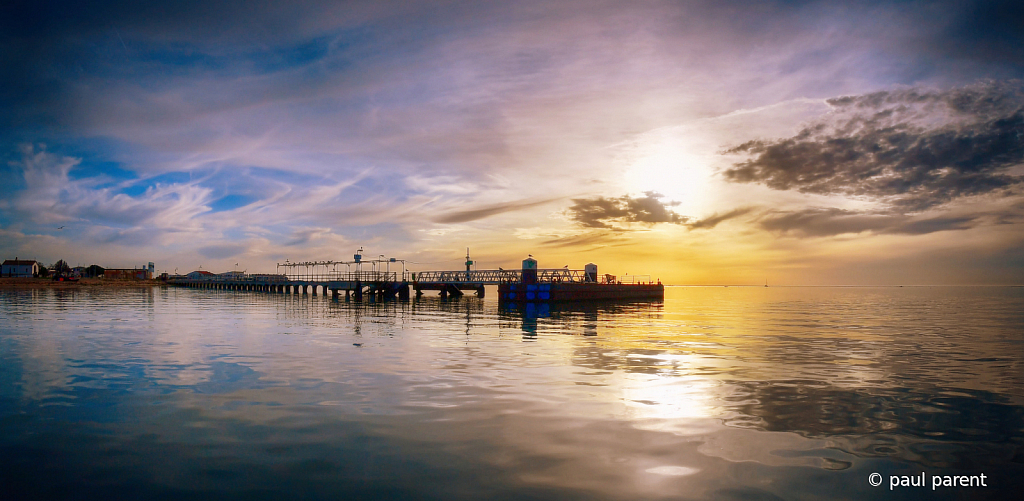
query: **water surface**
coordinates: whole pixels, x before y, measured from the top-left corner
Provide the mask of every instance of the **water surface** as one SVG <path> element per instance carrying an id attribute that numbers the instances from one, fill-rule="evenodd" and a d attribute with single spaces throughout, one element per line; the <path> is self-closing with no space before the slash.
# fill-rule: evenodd
<path id="1" fill-rule="evenodd" d="M 407 302 L 349 303 L 323 297 L 170 288 L 0 291 L 0 484 L 10 499 L 958 499 L 1013 499 L 1024 487 L 1024 288 L 711 288 L 669 287 L 664 302 L 521 309 L 501 307 L 492 297 L 443 301 L 433 296 Z M 986 488 L 889 488 L 889 475 L 987 475 Z M 876 471 L 886 479 L 878 488 L 867 481 Z"/>

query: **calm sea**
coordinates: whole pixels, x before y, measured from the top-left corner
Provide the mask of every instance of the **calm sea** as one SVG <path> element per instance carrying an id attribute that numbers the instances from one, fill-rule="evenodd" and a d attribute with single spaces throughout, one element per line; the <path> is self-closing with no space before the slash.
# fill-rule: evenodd
<path id="1" fill-rule="evenodd" d="M 430 296 L 408 302 L 348 303 L 323 297 L 168 288 L 0 291 L 0 498 L 7 499 L 984 499 L 1014 499 L 1024 491 L 1024 288 L 742 288 L 670 287 L 663 302 L 521 310 L 502 308 L 493 296 L 445 301 Z M 932 487 L 933 477 L 970 476 L 987 486 Z M 923 474 L 927 485 L 890 487 L 892 480 L 918 481 Z"/>

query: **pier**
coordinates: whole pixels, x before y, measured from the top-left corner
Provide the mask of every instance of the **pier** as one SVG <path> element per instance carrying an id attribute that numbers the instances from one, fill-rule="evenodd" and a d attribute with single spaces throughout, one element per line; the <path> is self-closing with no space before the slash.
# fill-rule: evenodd
<path id="1" fill-rule="evenodd" d="M 410 288 L 420 297 L 424 291 L 438 291 L 442 298 L 463 296 L 465 291 L 474 291 L 478 297 L 484 297 L 486 285 L 498 285 L 499 298 L 504 301 L 559 301 L 596 300 L 663 297 L 664 286 L 659 282 L 653 283 L 648 276 L 627 276 L 628 280 L 621 280 L 613 275 L 597 275 L 597 265 L 590 263 L 583 270 L 566 268 L 538 269 L 532 256 L 523 261 L 523 269 L 471 270 L 472 261 L 467 251 L 466 270 L 453 270 L 410 272 L 405 268 L 405 260 L 381 256 L 377 259 L 363 261 L 361 247 L 352 261 L 318 261 L 278 263 L 278 274 L 248 274 L 238 272 L 216 275 L 200 272 L 172 277 L 168 282 L 174 285 L 194 288 L 288 294 L 329 295 L 334 298 L 360 301 L 366 298 L 373 300 L 410 299 Z M 401 272 L 391 270 L 391 264 L 402 265 Z"/>
<path id="2" fill-rule="evenodd" d="M 193 288 L 238 291 L 249 291 L 286 294 L 330 295 L 337 299 L 343 294 L 346 299 L 361 300 L 365 297 L 376 299 L 409 299 L 409 283 L 401 278 L 398 272 L 346 272 L 329 276 L 319 275 L 296 279 L 287 275 L 242 275 L 231 277 L 216 276 L 199 278 L 175 277 L 168 280 L 170 284 Z"/>
<path id="3" fill-rule="evenodd" d="M 412 286 L 419 295 L 424 290 L 434 290 L 441 291 L 441 295 L 462 295 L 465 290 L 476 291 L 479 296 L 483 296 L 483 286 L 488 285 L 498 285 L 522 282 L 523 278 L 523 270 L 510 270 L 499 269 L 495 270 L 447 271 L 425 271 L 412 274 Z M 584 283 L 589 281 L 585 270 L 559 268 L 557 269 L 537 269 L 537 281 L 547 283 Z"/>
<path id="4" fill-rule="evenodd" d="M 381 257 L 364 261 L 361 247 L 354 255 L 352 261 L 315 261 L 278 263 L 276 274 L 246 274 L 242 272 L 235 272 L 219 275 L 193 273 L 186 276 L 176 276 L 167 281 L 172 284 L 186 287 L 218 290 L 251 291 L 286 294 L 331 295 L 335 300 L 344 295 L 345 299 L 359 301 L 365 298 L 382 300 L 395 299 L 409 299 L 410 284 L 404 260 Z M 401 263 L 402 272 L 391 271 L 391 265 Z M 371 268 L 368 272 L 364 267 Z"/>

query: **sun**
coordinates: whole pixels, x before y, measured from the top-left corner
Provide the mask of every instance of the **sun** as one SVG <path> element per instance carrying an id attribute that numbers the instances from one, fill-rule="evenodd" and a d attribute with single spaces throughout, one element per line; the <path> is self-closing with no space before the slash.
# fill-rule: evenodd
<path id="1" fill-rule="evenodd" d="M 630 193 L 656 192 L 665 196 L 664 201 L 679 202 L 671 209 L 682 215 L 697 215 L 703 213 L 709 201 L 709 189 L 712 184 L 712 171 L 703 157 L 688 150 L 685 144 L 673 138 L 665 137 L 653 137 L 639 141 L 626 157 L 626 167 L 623 174 L 625 186 Z"/>

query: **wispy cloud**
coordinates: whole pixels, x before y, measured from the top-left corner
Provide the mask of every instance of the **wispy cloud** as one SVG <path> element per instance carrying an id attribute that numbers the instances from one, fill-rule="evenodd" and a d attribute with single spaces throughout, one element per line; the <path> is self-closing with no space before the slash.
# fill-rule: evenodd
<path id="1" fill-rule="evenodd" d="M 582 234 L 547 239 L 541 242 L 541 245 L 558 248 L 568 248 L 585 247 L 598 248 L 617 244 L 623 242 L 623 236 L 621 233 L 612 231 L 595 231 Z"/>
<path id="2" fill-rule="evenodd" d="M 780 234 L 801 237 L 821 237 L 869 232 L 883 234 L 920 235 L 944 231 L 968 230 L 983 224 L 986 219 L 991 219 L 985 215 L 929 216 L 918 216 L 896 215 L 889 213 L 844 210 L 835 208 L 810 208 L 797 211 L 770 211 L 758 219 L 758 225 L 763 229 Z"/>
<path id="3" fill-rule="evenodd" d="M 149 188 L 139 196 L 133 197 L 117 192 L 112 188 L 96 186 L 97 180 L 89 178 L 73 179 L 68 174 L 81 163 L 81 159 L 49 153 L 44 147 L 27 144 L 20 147 L 21 159 L 11 163 L 15 173 L 23 176 L 25 188 L 17 194 L 12 207 L 18 219 L 44 224 L 83 221 L 126 227 L 145 225 L 165 231 L 178 231 L 195 227 L 195 217 L 209 210 L 210 189 L 193 184 L 158 184 Z"/>
<path id="4" fill-rule="evenodd" d="M 544 205 L 554 201 L 559 200 L 559 197 L 550 199 L 525 201 L 516 201 L 504 203 L 488 205 L 487 206 L 445 213 L 434 218 L 434 222 L 445 224 L 461 223 L 468 222 L 485 218 L 495 215 Z"/>
<path id="5" fill-rule="evenodd" d="M 722 222 L 738 218 L 747 214 L 756 209 L 753 207 L 742 207 L 721 214 L 717 213 L 702 219 L 686 224 L 691 229 L 712 229 Z"/>

